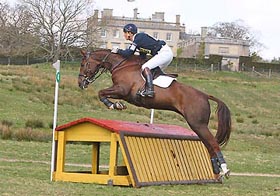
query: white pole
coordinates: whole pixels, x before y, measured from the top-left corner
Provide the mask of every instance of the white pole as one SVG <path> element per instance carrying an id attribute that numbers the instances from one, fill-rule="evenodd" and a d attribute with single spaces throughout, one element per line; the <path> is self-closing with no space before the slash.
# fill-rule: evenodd
<path id="1" fill-rule="evenodd" d="M 150 122 L 150 124 L 153 124 L 154 113 L 154 109 L 151 109 Z"/>
<path id="2" fill-rule="evenodd" d="M 56 70 L 56 77 L 55 94 L 54 111 L 53 125 L 53 129 L 52 146 L 51 166 L 51 182 L 53 178 L 54 167 L 55 163 L 55 147 L 56 149 L 55 140 L 55 131 L 57 124 L 57 113 L 58 97 L 58 93 L 60 78 L 60 60 L 57 60 L 53 65 L 53 66 Z"/>

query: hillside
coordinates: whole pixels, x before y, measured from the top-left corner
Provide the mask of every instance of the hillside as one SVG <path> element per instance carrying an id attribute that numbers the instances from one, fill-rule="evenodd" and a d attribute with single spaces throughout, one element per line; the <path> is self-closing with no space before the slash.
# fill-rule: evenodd
<path id="1" fill-rule="evenodd" d="M 243 73 L 229 72 L 201 72 L 188 71 L 179 73 L 178 81 L 185 83 L 217 97 L 224 101 L 229 107 L 232 114 L 233 128 L 236 133 L 241 133 L 279 137 L 280 121 L 279 123 L 280 114 L 279 110 L 280 106 L 279 98 L 280 98 L 279 90 L 280 88 L 279 79 L 271 79 L 252 77 Z M 27 121 L 36 119 L 44 122 L 44 126 L 46 130 L 51 126 L 53 117 L 53 106 L 55 79 L 55 70 L 49 65 L 17 66 L 2 66 L 0 68 L 1 97 L 0 98 L 1 109 L 0 120 L 12 121 L 14 128 L 24 128 Z M 105 74 L 87 89 L 83 91 L 79 89 L 77 84 L 78 66 L 64 64 L 61 69 L 61 80 L 59 92 L 58 124 L 63 124 L 69 121 L 86 116 L 102 118 L 117 119 L 123 119 L 144 122 L 149 122 L 149 110 L 133 106 L 127 103 L 128 107 L 127 111 L 113 111 L 109 110 L 98 100 L 97 93 L 99 89 L 109 87 L 111 83 L 109 74 Z M 186 126 L 183 118 L 176 114 L 168 111 L 155 111 L 155 123 L 166 123 L 177 124 Z M 170 68 L 167 72 L 175 72 L 174 68 Z M 211 122 L 211 127 L 215 129 L 215 123 Z M 212 104 L 214 113 L 215 108 L 215 104 Z M 215 116 L 213 112 L 212 117 Z"/>
<path id="2" fill-rule="evenodd" d="M 41 142 L 14 141 L 18 140 L 28 140 L 30 136 L 24 137 L 25 129 L 28 134 L 37 133 L 52 134 L 53 109 L 55 79 L 55 69 L 49 64 L 28 66 L 8 66 L 0 65 L 0 140 L 2 148 L 0 148 L 0 194 L 9 195 L 81 195 L 92 195 L 93 192 L 102 195 L 160 195 L 197 195 L 198 191 L 202 195 L 255 195 L 279 195 L 279 184 L 280 158 L 279 146 L 280 136 L 280 102 L 280 81 L 278 76 L 272 79 L 257 77 L 249 73 L 225 72 L 213 72 L 183 70 L 170 67 L 167 72 L 179 73 L 178 81 L 192 86 L 221 99 L 229 106 L 232 115 L 233 131 L 228 145 L 222 150 L 233 175 L 221 185 L 213 184 L 185 186 L 158 186 L 139 189 L 104 186 L 91 184 L 58 182 L 54 183 L 49 183 L 49 165 L 51 154 L 51 137 Z M 61 70 L 61 80 L 59 92 L 58 126 L 83 117 L 89 117 L 130 121 L 149 122 L 150 111 L 146 109 L 137 107 L 126 103 L 129 108 L 125 111 L 115 111 L 109 110 L 98 100 L 97 93 L 99 89 L 111 86 L 111 79 L 109 74 L 105 74 L 101 77 L 85 91 L 79 89 L 77 83 L 79 65 L 63 64 Z M 187 127 L 184 119 L 177 114 L 169 111 L 155 111 L 154 123 L 163 123 L 174 124 Z M 92 150 L 87 145 L 69 144 L 74 155 L 70 154 L 71 163 L 84 163 L 89 157 L 83 155 L 90 154 L 87 150 Z M 20 133 L 18 137 L 6 140 L 3 136 L 8 126 L 15 133 Z M 210 127 L 215 133 L 216 123 L 215 111 L 216 105 L 212 102 L 212 110 Z"/>

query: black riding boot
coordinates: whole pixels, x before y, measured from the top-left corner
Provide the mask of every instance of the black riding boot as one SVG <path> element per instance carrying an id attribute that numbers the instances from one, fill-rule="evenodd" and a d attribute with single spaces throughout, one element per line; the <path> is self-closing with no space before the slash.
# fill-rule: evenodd
<path id="1" fill-rule="evenodd" d="M 150 69 L 146 67 L 142 72 L 142 73 L 146 80 L 145 86 L 145 90 L 141 93 L 143 96 L 154 97 L 155 92 L 154 94 L 153 78 L 150 70 Z"/>

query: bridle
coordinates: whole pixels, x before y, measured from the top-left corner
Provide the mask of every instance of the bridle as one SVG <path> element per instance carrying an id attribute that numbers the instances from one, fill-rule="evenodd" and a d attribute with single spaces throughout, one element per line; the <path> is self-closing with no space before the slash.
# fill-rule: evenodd
<path id="1" fill-rule="evenodd" d="M 86 59 L 86 63 L 84 65 L 86 69 L 84 73 L 85 74 L 79 74 L 79 77 L 84 77 L 83 82 L 86 82 L 87 84 L 87 85 L 94 82 L 97 78 L 99 78 L 102 74 L 108 70 L 109 69 L 103 66 L 103 65 L 106 61 L 106 60 L 111 53 L 108 53 L 103 59 L 99 65 L 98 63 L 96 70 L 92 73 L 91 69 L 89 68 L 90 62 L 89 63 L 89 58 L 91 54 L 90 52 L 87 52 Z"/>
<path id="2" fill-rule="evenodd" d="M 110 52 L 103 58 L 100 64 L 98 64 L 96 69 L 93 73 L 91 70 L 89 65 L 90 65 L 89 59 L 91 54 L 91 52 L 87 52 L 86 58 L 86 62 L 84 65 L 86 69 L 84 73 L 85 74 L 78 74 L 79 78 L 81 77 L 85 78 L 81 81 L 83 81 L 83 87 L 85 87 L 90 84 L 92 83 L 98 78 L 105 72 L 109 70 L 109 71 L 113 72 L 111 71 L 118 66 L 126 60 L 126 59 L 121 60 L 121 61 L 114 65 L 113 65 L 110 63 L 105 61 L 109 58 L 108 57 L 113 53 Z M 110 64 L 109 68 L 103 65 L 107 63 L 109 63 Z"/>

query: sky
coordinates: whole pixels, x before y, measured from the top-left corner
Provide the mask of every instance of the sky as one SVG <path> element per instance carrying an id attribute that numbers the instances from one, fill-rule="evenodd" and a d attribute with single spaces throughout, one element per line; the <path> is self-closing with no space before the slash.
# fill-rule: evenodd
<path id="1" fill-rule="evenodd" d="M 259 53 L 260 56 L 267 60 L 280 57 L 280 0 L 171 0 L 167 1 L 159 0 L 129 0 L 134 2 L 128 2 L 128 0 L 94 0 L 94 9 L 98 9 L 101 10 L 105 8 L 113 9 L 113 16 L 120 16 L 133 17 L 133 9 L 138 7 L 138 18 L 149 18 L 156 12 L 165 12 L 165 21 L 170 22 L 175 22 L 177 14 L 181 16 L 181 24 L 185 23 L 186 31 L 187 33 L 194 32 L 200 32 L 200 28 L 204 26 L 209 27 L 218 22 L 233 22 L 241 19 L 245 25 L 249 27 L 249 29 L 261 44 L 265 45 Z"/>

